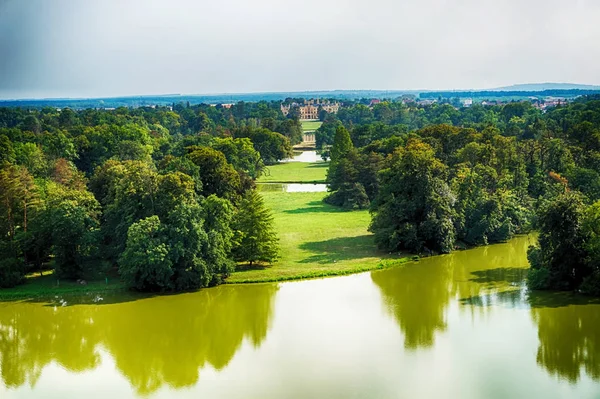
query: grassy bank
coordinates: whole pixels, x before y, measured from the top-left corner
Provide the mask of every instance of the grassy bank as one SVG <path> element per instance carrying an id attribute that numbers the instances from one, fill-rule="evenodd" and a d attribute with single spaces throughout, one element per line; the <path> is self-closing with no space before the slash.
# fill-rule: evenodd
<path id="1" fill-rule="evenodd" d="M 322 124 L 322 122 L 318 121 L 301 121 L 302 129 L 305 132 L 309 132 L 317 130 Z"/>
<path id="2" fill-rule="evenodd" d="M 263 183 L 325 183 L 326 174 L 329 164 L 328 162 L 305 163 L 303 162 L 288 162 L 270 166 L 267 167 L 266 174 L 260 177 L 256 182 Z"/>
<path id="3" fill-rule="evenodd" d="M 126 290 L 125 286 L 118 277 L 109 278 L 108 282 L 104 280 L 87 281 L 87 285 L 81 285 L 75 281 L 59 280 L 51 273 L 47 273 L 42 276 L 36 273 L 26 278 L 26 283 L 12 288 L 0 289 L 0 301 L 5 301 L 40 298 L 48 298 L 57 295 L 68 295 L 72 294 L 81 295 L 85 295 L 113 291 Z"/>
<path id="4" fill-rule="evenodd" d="M 367 230 L 370 220 L 368 211 L 345 212 L 335 207 L 323 203 L 322 199 L 326 193 L 301 193 L 263 192 L 266 205 L 274 211 L 275 227 L 280 238 L 281 256 L 280 260 L 271 266 L 244 269 L 234 272 L 226 282 L 233 283 L 278 281 L 348 274 L 380 268 L 396 262 L 385 262 L 389 255 L 378 251 L 374 243 L 373 237 Z M 407 257 L 400 261 L 408 261 Z"/>

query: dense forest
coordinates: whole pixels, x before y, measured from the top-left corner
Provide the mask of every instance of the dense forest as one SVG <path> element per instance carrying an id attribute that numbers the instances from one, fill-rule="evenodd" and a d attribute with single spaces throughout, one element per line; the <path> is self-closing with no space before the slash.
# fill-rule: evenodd
<path id="1" fill-rule="evenodd" d="M 250 103 L 240 102 L 230 107 L 181 104 L 151 107 L 77 110 L 0 108 L 0 285 L 10 287 L 23 282 L 25 274 L 53 268 L 59 279 L 97 278 L 117 273 L 132 288 L 153 291 L 185 290 L 218 284 L 240 263 L 271 262 L 277 260 L 277 240 L 272 227 L 272 218 L 255 189 L 255 180 L 271 165 L 291 156 L 292 146 L 302 141 L 302 128 L 295 112 L 284 118 L 276 101 Z M 539 230 L 539 246 L 529 249 L 531 288 L 579 290 L 600 295 L 600 203 L 600 97 L 583 97 L 574 102 L 542 112 L 527 102 L 463 108 L 446 104 L 420 105 L 395 101 L 368 106 L 360 102 L 346 102 L 337 115 L 320 112 L 323 123 L 316 133 L 317 147 L 331 161 L 327 179 L 330 192 L 325 201 L 349 210 L 370 208 L 372 215 L 371 230 L 379 247 L 387 252 L 446 253 L 455 249 L 503 241 L 519 233 Z"/>
<path id="2" fill-rule="evenodd" d="M 117 273 L 130 287 L 147 291 L 180 291 L 217 284 L 232 271 L 235 263 L 271 262 L 277 260 L 278 242 L 272 227 L 272 218 L 255 189 L 254 179 L 262 173 L 266 166 L 291 156 L 291 145 L 301 140 L 301 127 L 298 120 L 283 118 L 277 103 L 240 103 L 228 109 L 206 105 L 192 106 L 180 104 L 173 107 L 123 108 L 108 111 L 91 109 L 81 110 L 46 108 L 39 110 L 0 108 L 0 286 L 7 287 L 22 283 L 27 273 L 53 269 L 58 279 L 100 278 Z"/>
<path id="3" fill-rule="evenodd" d="M 379 247 L 387 251 L 406 251 L 414 253 L 447 253 L 458 248 L 504 241 L 516 234 L 539 230 L 539 247 L 530 248 L 529 255 L 531 266 L 529 283 L 532 288 L 578 290 L 600 296 L 600 190 L 600 97 L 584 97 L 566 106 L 556 107 L 543 113 L 527 102 L 515 102 L 500 106 L 457 108 L 445 103 L 422 107 L 385 102 L 369 107 L 359 104 L 341 109 L 337 115 L 326 115 L 316 135 L 317 144 L 331 160 L 327 178 L 331 192 L 324 201 L 349 209 L 370 209 L 372 213 L 371 229 Z"/>

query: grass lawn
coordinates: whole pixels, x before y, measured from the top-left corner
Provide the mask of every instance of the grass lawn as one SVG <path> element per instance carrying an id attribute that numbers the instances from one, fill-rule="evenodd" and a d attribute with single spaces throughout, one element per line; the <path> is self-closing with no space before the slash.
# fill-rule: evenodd
<path id="1" fill-rule="evenodd" d="M 36 298 L 49 298 L 55 295 L 72 294 L 87 294 L 100 293 L 108 291 L 123 290 L 126 288 L 117 276 L 109 278 L 108 283 L 103 279 L 101 280 L 87 281 L 87 285 L 81 285 L 75 281 L 61 280 L 57 283 L 56 277 L 50 272 L 45 272 L 42 277 L 37 273 L 27 276 L 25 283 L 12 288 L 0 289 L 0 301 L 5 301 Z"/>
<path id="2" fill-rule="evenodd" d="M 322 122 L 318 121 L 301 121 L 302 129 L 305 132 L 309 131 L 308 132 L 316 130 L 322 125 Z"/>
<path id="3" fill-rule="evenodd" d="M 299 183 L 303 182 L 310 183 L 325 183 L 326 174 L 329 164 L 328 162 L 307 163 L 301 162 L 286 162 L 267 167 L 266 175 L 262 176 L 256 181 L 260 183 Z"/>
<path id="4" fill-rule="evenodd" d="M 321 202 L 326 193 L 297 193 L 263 192 L 266 206 L 273 210 L 275 226 L 279 236 L 281 249 L 279 261 L 270 266 L 258 267 L 236 271 L 227 279 L 228 283 L 277 281 L 347 274 L 375 269 L 398 263 L 382 260 L 391 256 L 377 250 L 372 236 L 367 230 L 370 220 L 368 211 L 360 211 L 346 212 Z M 401 260 L 407 261 L 408 257 Z"/>

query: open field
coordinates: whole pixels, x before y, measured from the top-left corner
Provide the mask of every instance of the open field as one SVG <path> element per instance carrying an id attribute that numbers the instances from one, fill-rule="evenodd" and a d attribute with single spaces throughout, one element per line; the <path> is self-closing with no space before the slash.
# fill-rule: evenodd
<path id="1" fill-rule="evenodd" d="M 265 205 L 273 210 L 275 227 L 280 239 L 281 252 L 279 261 L 270 266 L 243 269 L 234 273 L 227 279 L 227 283 L 279 281 L 306 278 L 347 274 L 376 269 L 399 263 L 398 261 L 384 261 L 391 256 L 377 250 L 372 236 L 367 230 L 370 220 L 368 211 L 359 211 L 347 212 L 321 202 L 326 193 L 290 193 L 264 192 Z M 399 261 L 407 261 L 409 258 L 403 258 Z"/>
<path id="2" fill-rule="evenodd" d="M 309 132 L 317 130 L 322 124 L 322 122 L 318 121 L 303 121 L 301 122 L 302 126 L 302 130 L 305 132 Z"/>
<path id="3" fill-rule="evenodd" d="M 303 182 L 308 183 L 325 183 L 326 174 L 329 164 L 328 162 L 317 162 L 313 163 L 297 162 L 287 162 L 267 167 L 266 174 L 260 177 L 256 182 L 263 183 L 299 183 Z"/>

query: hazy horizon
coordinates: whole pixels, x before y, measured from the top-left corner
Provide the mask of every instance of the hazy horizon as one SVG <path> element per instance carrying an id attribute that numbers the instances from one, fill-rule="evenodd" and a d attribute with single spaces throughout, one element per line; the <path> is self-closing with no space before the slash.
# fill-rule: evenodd
<path id="1" fill-rule="evenodd" d="M 0 99 L 95 98 L 175 94 L 194 95 L 351 90 L 460 90 L 485 89 L 540 82 L 565 82 L 599 86 L 600 78 L 596 66 L 600 58 L 600 49 L 596 44 L 600 34 L 600 4 L 584 0 L 569 2 L 538 0 L 528 1 L 418 0 L 362 2 L 355 0 L 332 3 L 307 0 L 295 5 L 273 0 L 212 2 L 184 0 L 79 1 L 75 0 L 0 0 Z"/>

